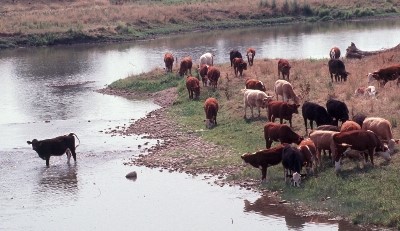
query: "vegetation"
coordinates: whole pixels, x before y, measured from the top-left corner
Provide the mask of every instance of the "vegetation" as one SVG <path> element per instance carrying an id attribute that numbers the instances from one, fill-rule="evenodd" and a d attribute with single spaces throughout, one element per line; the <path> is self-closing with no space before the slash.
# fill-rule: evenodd
<path id="1" fill-rule="evenodd" d="M 302 202 L 313 209 L 330 212 L 336 215 L 350 218 L 354 224 L 365 224 L 400 228 L 400 206 L 397 200 L 400 196 L 400 191 L 398 187 L 400 180 L 397 174 L 400 170 L 400 159 L 396 153 L 388 164 L 381 158 L 375 156 L 375 168 L 369 164 L 361 167 L 356 163 L 345 159 L 342 171 L 337 176 L 328 157 L 324 155 L 323 166 L 316 175 L 307 177 L 301 188 L 294 188 L 284 183 L 282 165 L 269 168 L 268 173 L 269 182 L 260 186 L 270 190 L 280 192 L 283 199 Z M 195 131 L 201 137 L 222 147 L 227 150 L 233 150 L 232 155 L 221 154 L 218 158 L 213 154 L 202 162 L 190 163 L 207 167 L 224 168 L 241 165 L 240 155 L 246 152 L 253 152 L 266 147 L 263 135 L 263 126 L 267 120 L 265 108 L 261 112 L 261 117 L 243 119 L 244 112 L 242 94 L 239 89 L 244 88 L 244 82 L 246 78 L 257 78 L 265 83 L 269 94 L 273 94 L 272 89 L 277 76 L 276 70 L 277 60 L 264 60 L 255 60 L 255 64 L 246 71 L 244 77 L 235 77 L 229 64 L 225 64 L 216 66 L 222 71 L 217 91 L 207 87 L 202 87 L 200 100 L 196 101 L 189 100 L 183 79 L 170 74 L 163 76 L 172 79 L 172 85 L 176 85 L 180 96 L 169 110 L 169 115 L 190 132 Z M 292 67 L 290 80 L 294 86 L 296 94 L 301 94 L 303 102 L 309 100 L 324 106 L 328 97 L 333 97 L 346 102 L 352 115 L 361 112 L 371 116 L 377 116 L 385 118 L 392 122 L 395 137 L 400 137 L 400 132 L 397 128 L 397 123 L 400 119 L 399 111 L 400 107 L 398 89 L 394 82 L 387 84 L 384 89 L 379 89 L 378 99 L 354 96 L 354 89 L 367 85 L 366 72 L 374 70 L 388 65 L 400 63 L 400 49 L 359 60 L 345 60 L 346 68 L 351 74 L 347 82 L 341 83 L 331 82 L 327 66 L 328 59 L 314 60 L 290 60 Z M 213 129 L 204 131 L 204 118 L 203 103 L 206 98 L 212 96 L 219 100 L 220 108 L 217 119 L 219 125 Z M 110 86 L 121 86 L 121 81 L 133 91 L 139 90 L 137 82 L 142 82 L 147 78 L 152 82 L 152 74 L 160 78 L 161 70 L 157 70 L 153 72 L 118 81 Z M 260 171 L 250 166 L 238 174 L 228 176 L 228 180 L 260 180 Z M 299 134 L 306 135 L 301 110 L 299 115 L 294 115 L 293 128 Z M 163 81 L 163 87 L 171 86 Z M 255 117 L 259 113 L 255 109 Z"/>
<path id="2" fill-rule="evenodd" d="M 166 34 L 205 29 L 227 28 L 248 26 L 269 25 L 296 21 L 311 22 L 333 20 L 345 20 L 369 17 L 398 16 L 400 12 L 399 3 L 395 1 L 381 1 L 343 0 L 329 1 L 307 0 L 214 0 L 149 0 L 81 0 L 61 1 L 39 0 L 32 4 L 30 0 L 5 0 L 0 6 L 0 48 L 23 46 L 36 46 L 77 43 L 121 41 L 143 39 Z"/>

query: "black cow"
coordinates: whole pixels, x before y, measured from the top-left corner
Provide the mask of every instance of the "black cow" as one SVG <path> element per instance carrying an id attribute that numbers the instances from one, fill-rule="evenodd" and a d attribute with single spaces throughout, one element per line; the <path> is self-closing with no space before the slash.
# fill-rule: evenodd
<path id="1" fill-rule="evenodd" d="M 315 103 L 310 102 L 306 101 L 302 106 L 302 114 L 304 121 L 305 127 L 307 133 L 307 119 L 310 120 L 310 126 L 312 130 L 313 128 L 313 121 L 315 121 L 318 127 L 319 126 L 327 124 L 332 125 L 333 122 L 331 116 L 330 116 L 325 108 Z"/>
<path id="2" fill-rule="evenodd" d="M 290 144 L 285 144 L 285 147 L 282 153 L 282 164 L 284 168 L 285 181 L 285 183 L 288 176 L 292 176 L 291 172 L 296 172 L 300 174 L 304 163 L 304 159 L 305 159 L 302 152 L 296 148 L 289 145 Z"/>
<path id="3" fill-rule="evenodd" d="M 337 100 L 333 99 L 329 99 L 326 104 L 326 107 L 329 115 L 333 118 L 334 118 L 333 124 L 337 126 L 338 126 L 338 122 L 339 120 L 343 123 L 348 120 L 349 120 L 349 111 L 346 104 L 344 102 Z"/>
<path id="4" fill-rule="evenodd" d="M 362 127 L 363 122 L 367 116 L 361 113 L 358 113 L 352 117 L 352 120 L 356 122 L 357 123 Z"/>
<path id="5" fill-rule="evenodd" d="M 335 74 L 335 81 L 346 81 L 347 79 L 347 77 L 350 73 L 345 70 L 345 67 L 344 62 L 338 59 L 330 59 L 328 63 L 331 80 L 333 83 L 333 74 Z"/>
<path id="6" fill-rule="evenodd" d="M 36 138 L 31 141 L 27 141 L 28 144 L 32 144 L 32 149 L 36 151 L 41 159 L 46 160 L 46 166 L 49 166 L 49 162 L 50 156 L 60 156 L 67 152 L 68 163 L 72 154 L 74 161 L 76 161 L 76 151 L 75 153 L 76 147 L 80 145 L 75 146 L 75 140 L 74 136 L 79 140 L 75 133 L 70 133 L 69 135 L 65 135 L 56 137 L 51 139 L 47 139 L 38 141 Z"/>
<path id="7" fill-rule="evenodd" d="M 242 58 L 242 57 L 241 53 L 237 50 L 231 50 L 230 53 L 230 57 L 231 67 L 233 66 L 233 62 L 234 58 Z"/>

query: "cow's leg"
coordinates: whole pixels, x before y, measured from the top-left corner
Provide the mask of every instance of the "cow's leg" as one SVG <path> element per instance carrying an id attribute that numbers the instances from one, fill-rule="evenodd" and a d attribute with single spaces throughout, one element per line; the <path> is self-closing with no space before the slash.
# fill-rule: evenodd
<path id="1" fill-rule="evenodd" d="M 66 151 L 67 159 L 67 163 L 70 163 L 71 156 L 71 152 L 69 148 L 68 147 Z"/>
<path id="2" fill-rule="evenodd" d="M 283 118 L 281 116 L 280 120 L 280 124 L 283 124 Z"/>
<path id="3" fill-rule="evenodd" d="M 75 162 L 76 162 L 76 154 L 75 147 L 71 149 L 72 156 Z"/>
<path id="4" fill-rule="evenodd" d="M 260 107 L 258 107 L 258 117 L 260 117 Z"/>
<path id="5" fill-rule="evenodd" d="M 262 183 L 266 182 L 268 180 L 266 179 L 267 173 L 267 167 L 262 167 L 261 171 L 262 173 Z"/>
<path id="6" fill-rule="evenodd" d="M 251 110 L 252 118 L 254 118 L 253 109 L 252 105 L 250 108 Z"/>
<path id="7" fill-rule="evenodd" d="M 374 166 L 373 156 L 374 154 L 374 148 L 372 149 L 367 150 L 369 151 L 369 155 L 371 162 L 372 166 Z"/>
<path id="8" fill-rule="evenodd" d="M 313 120 L 310 120 L 310 127 L 313 131 Z"/>
<path id="9" fill-rule="evenodd" d="M 46 166 L 49 167 L 49 162 L 50 156 L 48 157 L 46 157 Z"/>

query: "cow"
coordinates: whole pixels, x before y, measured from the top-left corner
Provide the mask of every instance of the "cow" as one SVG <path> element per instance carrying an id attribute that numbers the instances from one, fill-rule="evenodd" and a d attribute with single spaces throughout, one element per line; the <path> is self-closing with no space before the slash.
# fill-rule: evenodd
<path id="1" fill-rule="evenodd" d="M 381 141 L 385 144 L 387 144 L 388 150 L 389 148 L 390 153 L 393 153 L 395 145 L 399 143 L 399 139 L 393 139 L 392 127 L 391 123 L 387 120 L 383 118 L 379 117 L 367 117 L 363 122 L 361 128 L 363 130 L 370 130 L 374 132 Z"/>
<path id="2" fill-rule="evenodd" d="M 246 54 L 248 61 L 249 66 L 252 66 L 253 64 L 254 58 L 256 53 L 254 48 L 248 48 Z"/>
<path id="3" fill-rule="evenodd" d="M 318 126 L 315 130 L 319 130 L 330 131 L 334 131 L 339 132 L 340 130 L 340 128 L 339 127 L 334 125 L 329 125 L 329 124 L 327 125 L 322 125 Z"/>
<path id="4" fill-rule="evenodd" d="M 369 96 L 373 98 L 375 98 L 378 93 L 376 90 L 375 86 L 368 86 L 366 87 L 360 87 L 355 90 L 354 95 L 355 96 L 367 96 L 367 97 Z"/>
<path id="5" fill-rule="evenodd" d="M 206 65 L 213 66 L 213 59 L 214 55 L 211 53 L 206 53 L 202 55 L 201 55 L 199 59 L 199 66 Z"/>
<path id="6" fill-rule="evenodd" d="M 398 65 L 394 65 L 380 69 L 379 70 L 372 73 L 368 73 L 368 84 L 372 82 L 373 80 L 377 80 L 379 83 L 380 87 L 384 87 L 385 85 L 388 81 L 392 81 L 397 79 L 397 86 L 399 86 L 400 80 L 399 78 L 400 74 L 400 64 L 396 64 Z"/>
<path id="7" fill-rule="evenodd" d="M 208 79 L 207 74 L 209 66 L 207 65 L 201 65 L 198 69 L 199 76 L 201 77 L 201 80 L 203 84 L 203 87 L 208 85 Z"/>
<path id="8" fill-rule="evenodd" d="M 334 119 L 333 122 L 334 125 L 338 126 L 338 122 L 341 121 L 342 123 L 348 120 L 349 120 L 349 111 L 346 104 L 343 102 L 338 100 L 332 99 L 328 99 L 326 103 L 326 106 L 328 114 Z"/>
<path id="9" fill-rule="evenodd" d="M 322 106 L 315 103 L 306 101 L 302 106 L 302 114 L 304 121 L 304 122 L 307 134 L 307 119 L 310 120 L 310 126 L 312 130 L 313 128 L 313 121 L 315 121 L 317 125 L 317 126 L 326 125 L 332 125 L 333 121 L 331 117 L 328 113 L 326 109 Z"/>
<path id="10" fill-rule="evenodd" d="M 241 156 L 241 157 L 244 162 L 249 164 L 256 168 L 261 169 L 262 177 L 261 179 L 263 183 L 267 181 L 267 168 L 271 166 L 278 165 L 282 160 L 282 154 L 284 147 L 284 145 L 279 144 L 281 145 L 274 146 L 273 148 L 260 150 L 254 153 L 246 153 L 242 155 Z"/>
<path id="11" fill-rule="evenodd" d="M 302 140 L 298 146 L 297 147 L 304 157 L 304 164 L 303 164 L 306 168 L 307 174 L 314 172 L 315 167 L 314 163 L 316 163 L 317 154 L 317 150 L 315 144 L 310 138 L 305 138 L 307 139 Z"/>
<path id="12" fill-rule="evenodd" d="M 350 73 L 346 71 L 344 63 L 341 60 L 337 59 L 330 59 L 328 62 L 329 71 L 330 73 L 332 83 L 333 81 L 333 73 L 335 76 L 335 80 L 336 82 L 341 81 L 347 81 L 347 78 Z"/>
<path id="13" fill-rule="evenodd" d="M 266 88 L 263 82 L 255 79 L 247 79 L 245 83 L 246 89 L 250 89 L 259 90 L 265 92 L 266 92 Z"/>
<path id="14" fill-rule="evenodd" d="M 245 107 L 244 119 L 247 119 L 246 111 L 247 107 L 250 107 L 252 115 L 252 117 L 254 117 L 253 110 L 254 107 L 257 107 L 259 113 L 258 118 L 260 115 L 260 107 L 263 108 L 267 108 L 268 104 L 268 102 L 274 97 L 268 95 L 264 92 L 258 90 L 248 89 L 242 89 L 241 91 L 244 95 L 244 109 Z"/>
<path id="15" fill-rule="evenodd" d="M 319 167 L 321 166 L 321 154 L 322 150 L 325 154 L 325 150 L 329 150 L 329 157 L 332 158 L 332 156 L 335 156 L 336 150 L 335 146 L 332 139 L 333 135 L 339 133 L 339 132 L 334 131 L 318 130 L 314 130 L 316 131 L 312 131 L 309 135 L 309 138 L 313 141 L 317 150 L 316 153 L 316 166 Z"/>
<path id="16" fill-rule="evenodd" d="M 374 166 L 373 155 L 377 152 L 386 159 L 390 159 L 389 153 L 383 144 L 379 139 L 377 135 L 373 131 L 367 130 L 352 130 L 354 131 L 341 132 L 333 135 L 332 139 L 333 139 L 336 149 L 336 155 L 334 156 L 335 166 L 335 171 L 338 172 L 341 167 L 340 163 L 344 153 L 348 147 L 355 150 L 362 152 L 367 151 L 368 155 L 365 153 L 365 160 L 367 161 L 369 155 L 370 160 L 372 165 Z"/>
<path id="17" fill-rule="evenodd" d="M 76 134 L 70 133 L 71 134 L 55 137 L 55 138 L 40 140 L 34 139 L 31 141 L 27 141 L 27 143 L 32 145 L 32 149 L 36 151 L 38 155 L 41 159 L 46 160 L 46 166 L 49 167 L 50 156 L 60 156 L 65 153 L 67 154 L 68 162 L 69 163 L 71 155 L 76 163 L 76 149 L 79 145 L 79 144 L 75 146 L 75 137 L 80 141 Z"/>
<path id="18" fill-rule="evenodd" d="M 186 87 L 188 91 L 189 95 L 189 99 L 198 99 L 200 94 L 200 84 L 199 80 L 195 77 L 191 76 L 188 76 L 186 79 Z"/>
<path id="19" fill-rule="evenodd" d="M 356 115 L 352 116 L 352 119 L 351 120 L 355 122 L 361 126 L 362 126 L 363 122 L 367 116 L 362 113 L 357 113 Z"/>
<path id="20" fill-rule="evenodd" d="M 164 55 L 164 59 L 165 67 L 167 72 L 172 72 L 173 62 L 174 64 L 174 58 L 172 54 L 171 53 L 167 53 Z"/>
<path id="21" fill-rule="evenodd" d="M 289 80 L 289 78 L 291 66 L 288 61 L 289 60 L 284 59 L 280 59 L 279 61 L 278 59 L 278 78 L 280 78 L 280 74 L 282 74 L 282 78 L 285 79 L 285 76 L 287 76 L 287 80 Z"/>
<path id="22" fill-rule="evenodd" d="M 354 130 L 360 130 L 361 128 L 361 126 L 357 123 L 354 121 L 350 120 L 343 122 L 340 128 L 340 132 L 342 132 Z"/>
<path id="23" fill-rule="evenodd" d="M 273 141 L 278 141 L 282 143 L 286 143 L 290 144 L 292 143 L 299 144 L 304 138 L 292 130 L 288 125 L 284 124 L 279 124 L 271 122 L 267 122 L 264 126 L 264 136 L 266 143 L 266 148 L 270 148 L 272 144 Z"/>
<path id="24" fill-rule="evenodd" d="M 220 71 L 215 67 L 214 66 L 210 66 L 208 69 L 207 76 L 209 82 L 211 86 L 215 89 L 217 88 L 218 81 L 220 76 Z"/>
<path id="25" fill-rule="evenodd" d="M 284 149 L 282 153 L 282 164 L 284 168 L 284 178 L 286 183 L 287 181 L 287 177 L 292 177 L 292 182 L 296 185 L 300 186 L 301 174 L 299 180 L 298 177 L 294 177 L 292 173 L 292 172 L 297 173 L 296 175 L 301 173 L 302 168 L 305 161 L 303 154 L 300 150 L 295 147 L 293 147 L 288 144 L 284 144 Z"/>
<path id="26" fill-rule="evenodd" d="M 295 104 L 299 104 L 300 98 L 299 100 L 299 96 L 298 96 L 294 93 L 292 85 L 287 81 L 285 80 L 277 80 L 276 82 L 275 80 L 274 91 L 276 95 L 278 101 L 278 95 L 282 96 L 282 100 L 286 102 L 290 101 L 288 100 L 291 99 L 292 99 Z"/>
<path id="27" fill-rule="evenodd" d="M 191 74 L 192 64 L 192 58 L 190 57 L 185 57 L 181 60 L 180 67 L 180 68 L 178 72 L 180 76 L 181 76 L 185 75 L 189 73 L 191 76 L 192 72 Z"/>
<path id="28" fill-rule="evenodd" d="M 341 54 L 340 49 L 338 47 L 334 47 L 332 48 L 331 48 L 329 53 L 330 59 L 339 59 L 339 58 Z"/>
<path id="29" fill-rule="evenodd" d="M 242 57 L 241 53 L 237 50 L 231 50 L 230 52 L 230 56 L 231 68 L 233 65 L 233 60 L 236 58 L 242 58 Z"/>
<path id="30" fill-rule="evenodd" d="M 217 120 L 216 120 L 219 107 L 217 99 L 210 97 L 209 99 L 208 97 L 204 103 L 204 109 L 206 116 L 205 125 L 206 123 L 206 128 L 210 129 L 215 126 L 217 125 Z"/>
<path id="31" fill-rule="evenodd" d="M 247 70 L 247 63 L 241 58 L 235 58 L 234 57 L 233 62 L 234 71 L 236 78 L 239 72 L 240 77 L 241 76 L 243 76 L 243 70 Z"/>
<path id="32" fill-rule="evenodd" d="M 270 122 L 274 122 L 275 118 L 279 118 L 281 124 L 283 123 L 283 119 L 288 120 L 290 125 L 291 128 L 292 126 L 292 117 L 293 113 L 299 114 L 298 113 L 298 107 L 301 105 L 295 104 L 290 104 L 286 102 L 278 101 L 270 101 L 268 104 L 268 119 Z"/>

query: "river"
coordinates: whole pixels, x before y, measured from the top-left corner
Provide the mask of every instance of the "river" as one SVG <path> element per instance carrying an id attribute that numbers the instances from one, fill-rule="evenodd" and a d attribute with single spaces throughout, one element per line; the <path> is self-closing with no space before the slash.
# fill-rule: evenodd
<path id="1" fill-rule="evenodd" d="M 118 97 L 99 94 L 94 91 L 118 79 L 163 67 L 163 54 L 168 51 L 180 58 L 189 55 L 196 61 L 204 52 L 214 52 L 216 64 L 229 62 L 229 51 L 234 48 L 243 52 L 250 46 L 257 50 L 256 59 L 289 58 L 327 58 L 329 49 L 338 45 L 343 54 L 352 41 L 361 49 L 366 51 L 392 47 L 399 44 L 400 20 L 331 23 L 304 25 L 283 25 L 275 27 L 223 30 L 176 35 L 152 40 L 118 44 L 77 45 L 36 48 L 22 48 L 0 51 L 0 77 L 3 82 L 0 93 L 1 100 L 0 133 L 2 137 L 0 144 L 0 230 L 110 230 L 245 230 L 365 230 L 345 222 L 324 219 L 320 217 L 298 217 L 292 212 L 274 204 L 261 194 L 234 187 L 218 187 L 202 176 L 195 177 L 181 173 L 171 173 L 157 169 L 123 165 L 124 161 L 141 153 L 139 146 L 152 145 L 157 141 L 144 139 L 140 136 L 113 136 L 107 132 L 117 126 L 126 126 L 159 107 L 150 101 L 133 101 Z M 81 141 L 77 151 L 77 162 L 68 164 L 65 157 L 51 157 L 49 169 L 25 141 L 36 139 L 46 139 L 71 132 L 76 133 Z M 138 178 L 135 182 L 125 179 L 125 174 L 133 170 L 138 172 Z"/>

